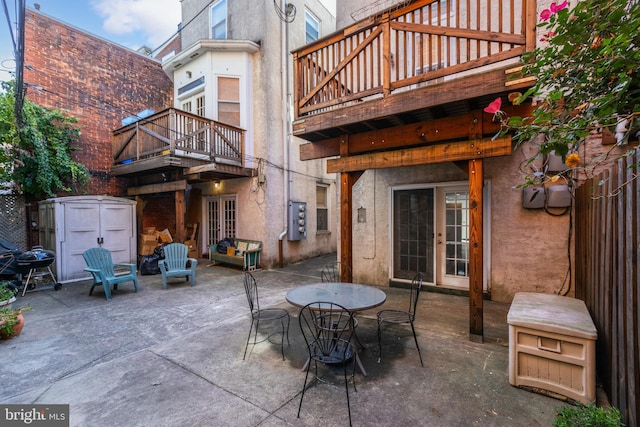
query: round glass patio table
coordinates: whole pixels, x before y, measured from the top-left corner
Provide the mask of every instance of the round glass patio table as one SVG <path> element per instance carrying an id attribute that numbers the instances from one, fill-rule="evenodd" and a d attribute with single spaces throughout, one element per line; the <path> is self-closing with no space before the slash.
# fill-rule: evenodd
<path id="1" fill-rule="evenodd" d="M 379 306 L 386 301 L 386 294 L 381 290 L 375 287 L 361 284 L 348 283 L 342 282 L 322 282 L 303 285 L 288 291 L 286 295 L 286 300 L 294 306 L 302 307 L 315 302 L 325 302 L 337 304 L 352 312 L 356 312 L 366 310 Z M 355 352 L 356 361 L 363 375 L 367 376 L 367 372 L 360 359 L 358 352 Z M 309 362 L 308 358 L 302 369 L 305 370 Z"/>
<path id="2" fill-rule="evenodd" d="M 301 307 L 314 302 L 328 302 L 341 305 L 346 309 L 352 312 L 362 311 L 382 305 L 386 300 L 386 294 L 381 290 L 375 287 L 361 284 L 338 282 L 322 282 L 303 285 L 288 291 L 286 295 L 286 300 L 293 305 Z"/>

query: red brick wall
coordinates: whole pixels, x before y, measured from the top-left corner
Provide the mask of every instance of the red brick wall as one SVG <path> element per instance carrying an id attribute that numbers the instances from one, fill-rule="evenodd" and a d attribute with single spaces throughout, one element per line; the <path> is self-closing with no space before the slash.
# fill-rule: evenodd
<path id="1" fill-rule="evenodd" d="M 162 47 L 159 51 L 153 53 L 153 57 L 154 57 L 161 61 L 163 57 L 173 52 L 177 55 L 181 50 L 181 33 L 178 33 L 175 37 L 168 42 L 166 46 Z"/>
<path id="2" fill-rule="evenodd" d="M 172 81 L 167 77 L 158 61 L 72 27 L 32 10 L 27 10 L 25 24 L 25 61 L 24 80 L 28 88 L 26 96 L 30 100 L 46 107 L 65 110 L 77 117 L 81 133 L 79 144 L 80 150 L 73 153 L 74 160 L 87 166 L 93 177 L 87 189 L 88 194 L 122 196 L 126 194 L 125 182 L 110 175 L 112 160 L 112 131 L 120 127 L 122 119 L 148 108 L 158 111 L 173 106 Z"/>
<path id="3" fill-rule="evenodd" d="M 155 227 L 157 231 L 163 231 L 164 229 L 168 229 L 174 239 L 176 239 L 176 229 L 175 225 L 176 221 L 175 210 L 175 203 L 173 193 L 167 193 L 166 196 L 150 198 L 146 199 L 142 217 L 142 229 L 149 227 Z"/>

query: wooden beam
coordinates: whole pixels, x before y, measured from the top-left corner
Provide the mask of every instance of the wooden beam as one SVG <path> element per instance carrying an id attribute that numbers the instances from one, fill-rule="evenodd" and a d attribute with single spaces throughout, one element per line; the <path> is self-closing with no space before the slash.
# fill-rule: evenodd
<path id="1" fill-rule="evenodd" d="M 318 142 L 301 144 L 299 147 L 300 160 L 305 161 L 336 156 L 339 152 L 339 148 L 342 137 L 337 137 Z"/>
<path id="2" fill-rule="evenodd" d="M 175 241 L 183 243 L 186 239 L 185 214 L 186 213 L 185 202 L 185 191 L 184 190 L 180 191 L 175 191 L 175 200 L 176 232 Z"/>
<path id="3" fill-rule="evenodd" d="M 189 175 L 201 173 L 221 173 L 242 176 L 254 176 L 258 174 L 254 169 L 246 168 L 242 166 L 236 165 L 231 165 L 223 163 L 215 163 L 208 163 L 203 165 L 195 166 L 190 167 L 184 170 L 184 175 Z"/>
<path id="4" fill-rule="evenodd" d="M 349 153 L 353 154 L 407 147 L 451 140 L 470 139 L 480 139 L 485 135 L 496 135 L 500 130 L 500 124 L 492 121 L 493 116 L 478 109 L 461 115 L 439 119 L 435 119 L 383 129 L 370 131 L 349 135 Z M 344 137 L 337 137 L 300 145 L 300 160 L 310 160 L 338 156 L 340 152 L 340 145 Z M 502 109 L 509 116 L 528 117 L 534 109 L 531 102 L 518 106 L 506 106 Z"/>
<path id="5" fill-rule="evenodd" d="M 376 169 L 409 166 L 466 160 L 477 158 L 504 156 L 510 155 L 512 151 L 511 137 L 507 136 L 493 140 L 488 138 L 476 141 L 465 141 L 399 150 L 378 152 L 327 160 L 327 173 L 340 173 Z"/>
<path id="6" fill-rule="evenodd" d="M 143 232 L 143 217 L 144 209 L 146 205 L 146 201 L 140 196 L 135 196 L 136 204 L 136 225 L 137 235 L 142 234 Z"/>
<path id="7" fill-rule="evenodd" d="M 187 180 L 180 180 L 176 181 L 154 184 L 146 185 L 135 187 L 129 187 L 127 190 L 127 195 L 131 196 L 135 196 L 147 194 L 152 194 L 165 192 L 184 191 L 187 187 Z"/>
<path id="8" fill-rule="evenodd" d="M 468 162 L 469 174 L 469 222 L 470 226 L 469 235 L 469 332 L 471 341 L 479 342 L 483 342 L 483 180 L 483 161 L 480 159 L 473 159 Z"/>
<path id="9" fill-rule="evenodd" d="M 523 82 L 505 87 L 510 78 L 504 71 L 514 67 L 510 66 L 454 79 L 440 83 L 431 84 L 411 90 L 392 94 L 386 97 L 358 103 L 353 105 L 299 118 L 294 121 L 292 126 L 294 135 L 302 137 L 306 134 L 322 131 L 326 129 L 336 128 L 377 118 L 390 116 L 426 108 L 431 108 L 447 104 L 486 96 L 492 94 L 503 94 L 509 91 L 517 91 L 532 86 L 532 82 Z"/>
<path id="10" fill-rule="evenodd" d="M 350 268 L 341 270 L 341 276 L 340 280 L 344 282 L 352 282 L 352 256 L 353 252 L 352 213 L 353 197 L 352 192 L 353 186 L 362 173 L 341 173 L 340 178 L 340 262 Z"/>

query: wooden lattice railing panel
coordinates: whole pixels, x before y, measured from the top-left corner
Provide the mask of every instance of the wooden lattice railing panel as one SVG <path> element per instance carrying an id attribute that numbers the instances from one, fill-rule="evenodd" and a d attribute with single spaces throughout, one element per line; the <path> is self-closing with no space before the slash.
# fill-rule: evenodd
<path id="1" fill-rule="evenodd" d="M 510 60 L 514 62 L 526 51 L 535 48 L 536 4 L 534 0 L 422 0 L 375 15 L 331 36 L 303 47 L 294 52 L 296 117 L 312 114 L 376 97 L 388 96 L 393 92 L 440 79 L 444 79 L 479 68 Z"/>
<path id="2" fill-rule="evenodd" d="M 113 137 L 113 161 L 114 165 L 160 156 L 167 155 L 182 157 L 193 157 L 203 160 L 214 162 L 220 159 L 234 162 L 238 165 L 243 165 L 244 141 L 244 130 L 236 127 L 211 120 L 182 111 L 174 109 L 168 109 L 131 124 L 115 131 Z"/>

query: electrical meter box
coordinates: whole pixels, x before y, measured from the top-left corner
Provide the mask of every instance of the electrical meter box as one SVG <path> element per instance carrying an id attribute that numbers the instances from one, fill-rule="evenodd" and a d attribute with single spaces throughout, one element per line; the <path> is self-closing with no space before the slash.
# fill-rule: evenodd
<path id="1" fill-rule="evenodd" d="M 306 239 L 307 235 L 307 209 L 306 202 L 299 202 L 289 201 L 288 208 L 288 240 L 293 241 Z"/>

